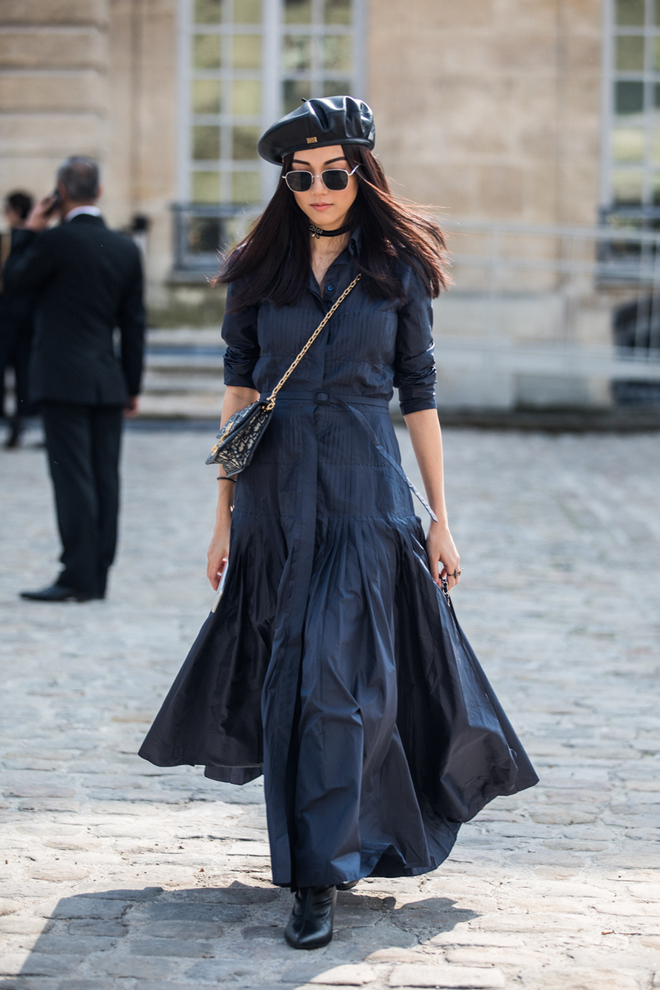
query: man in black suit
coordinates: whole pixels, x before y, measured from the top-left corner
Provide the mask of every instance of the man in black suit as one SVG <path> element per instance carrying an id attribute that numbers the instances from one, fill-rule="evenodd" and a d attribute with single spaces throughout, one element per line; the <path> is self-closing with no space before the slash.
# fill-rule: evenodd
<path id="1" fill-rule="evenodd" d="M 98 168 L 93 160 L 77 157 L 66 160 L 57 173 L 57 194 L 40 201 L 30 214 L 25 230 L 20 231 L 4 269 L 5 285 L 13 290 L 37 293 L 36 322 L 30 369 L 30 400 L 38 404 L 42 415 L 63 551 L 60 559 L 64 567 L 54 584 L 40 590 L 21 592 L 21 597 L 37 601 L 84 601 L 105 596 L 107 575 L 115 554 L 119 500 L 119 457 L 123 415 L 137 415 L 143 360 L 145 320 L 141 260 L 138 249 L 127 236 L 108 230 L 95 203 L 101 193 Z M 114 329 L 119 328 L 120 356 L 115 356 Z M 63 222 L 46 230 L 55 212 Z"/>

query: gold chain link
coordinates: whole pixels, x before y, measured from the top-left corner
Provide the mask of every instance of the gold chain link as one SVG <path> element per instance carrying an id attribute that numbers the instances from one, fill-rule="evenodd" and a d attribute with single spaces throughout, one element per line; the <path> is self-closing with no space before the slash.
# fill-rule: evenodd
<path id="1" fill-rule="evenodd" d="M 275 408 L 277 394 L 293 372 L 314 342 L 322 331 L 329 320 L 340 305 L 357 284 L 361 277 L 359 273 L 348 287 L 336 301 L 321 322 L 281 379 L 275 387 L 268 399 L 266 407 L 267 411 L 271 411 Z"/>
<path id="2" fill-rule="evenodd" d="M 357 284 L 361 277 L 359 273 L 333 305 L 284 375 L 275 387 L 267 401 L 266 410 L 270 412 L 274 409 L 278 393 L 324 328 L 329 320 L 340 305 Z M 214 454 L 224 441 L 232 428 L 232 424 L 229 420 L 210 453 Z"/>

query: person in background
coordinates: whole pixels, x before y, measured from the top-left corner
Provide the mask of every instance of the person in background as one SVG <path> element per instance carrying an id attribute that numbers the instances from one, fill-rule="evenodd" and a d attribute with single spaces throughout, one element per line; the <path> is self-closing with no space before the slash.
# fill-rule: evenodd
<path id="1" fill-rule="evenodd" d="M 5 406 L 4 386 L 6 367 L 13 367 L 14 374 L 15 407 L 12 415 L 8 417 L 10 430 L 4 446 L 9 449 L 18 447 L 25 424 L 25 419 L 30 413 L 28 398 L 28 365 L 33 331 L 34 309 L 34 297 L 32 293 L 13 293 L 3 286 L 0 296 L 0 409 L 4 414 Z M 23 229 L 33 205 L 33 198 L 25 192 L 15 190 L 5 198 L 4 213 L 10 229 L 8 235 L 3 236 L 0 263 L 4 263 L 11 250 L 17 232 Z"/>
<path id="2" fill-rule="evenodd" d="M 37 300 L 34 343 L 30 367 L 29 394 L 41 411 L 63 552 L 60 559 L 64 567 L 54 583 L 40 590 L 22 592 L 20 597 L 43 602 L 83 601 L 105 598 L 108 571 L 115 556 L 119 503 L 119 460 L 123 416 L 136 416 L 143 364 L 145 318 L 141 254 L 131 239 L 107 228 L 96 204 L 101 194 L 98 165 L 89 158 L 71 157 L 58 170 L 56 193 L 41 200 L 30 213 L 24 229 L 16 233 L 12 250 L 5 266 L 5 285 L 13 292 L 35 292 Z M 115 355 L 114 329 L 120 329 L 120 355 Z M 55 215 L 62 221 L 57 227 L 46 229 Z"/>

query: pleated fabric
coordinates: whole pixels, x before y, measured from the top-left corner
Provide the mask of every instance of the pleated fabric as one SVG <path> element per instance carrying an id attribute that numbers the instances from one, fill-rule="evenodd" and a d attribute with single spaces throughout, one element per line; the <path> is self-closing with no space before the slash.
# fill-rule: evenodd
<path id="1" fill-rule="evenodd" d="M 291 887 L 333 884 L 368 876 L 412 876 L 435 869 L 450 852 L 460 826 L 492 799 L 533 785 L 538 779 L 444 596 L 430 577 L 421 522 L 415 515 L 408 487 L 377 449 L 348 406 L 361 412 L 386 452 L 401 461 L 387 405 L 396 382 L 404 413 L 435 407 L 430 301 L 418 277 L 405 271 L 406 297 L 398 303 L 370 299 L 360 284 L 348 297 L 282 392 L 272 420 L 249 468 L 237 479 L 226 590 L 217 611 L 208 616 L 139 753 L 156 765 L 203 764 L 209 777 L 242 785 L 263 772 L 274 883 Z M 313 282 L 298 306 L 277 309 L 267 304 L 227 316 L 222 330 L 227 342 L 226 383 L 270 391 L 332 303 L 354 277 L 360 234 L 328 272 L 323 297 Z"/>

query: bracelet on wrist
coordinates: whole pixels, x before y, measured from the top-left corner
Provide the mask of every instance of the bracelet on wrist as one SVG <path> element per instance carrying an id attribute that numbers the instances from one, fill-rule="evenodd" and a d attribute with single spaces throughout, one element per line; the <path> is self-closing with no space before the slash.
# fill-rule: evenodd
<path id="1" fill-rule="evenodd" d="M 233 478 L 231 478 L 223 476 L 218 476 L 217 479 L 219 481 L 229 481 L 236 484 L 236 480 Z"/>

